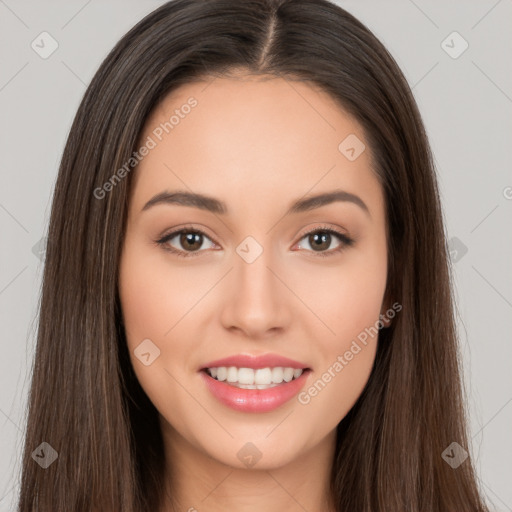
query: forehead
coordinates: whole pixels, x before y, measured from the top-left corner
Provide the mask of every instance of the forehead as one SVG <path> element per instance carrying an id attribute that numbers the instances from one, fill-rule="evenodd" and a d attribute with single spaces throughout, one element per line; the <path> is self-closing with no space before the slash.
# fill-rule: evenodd
<path id="1" fill-rule="evenodd" d="M 354 118 L 346 113 L 332 97 L 313 84 L 274 77 L 245 77 L 220 78 L 183 85 L 165 97 L 149 116 L 141 135 L 142 144 L 150 137 L 155 145 L 139 164 L 135 173 L 135 200 L 139 206 L 152 195 L 166 189 L 185 188 L 217 197 L 231 197 L 242 202 L 254 196 L 286 200 L 287 195 L 294 198 L 305 195 L 312 188 L 319 191 L 340 187 L 378 193 L 378 183 L 371 168 L 370 153 L 362 128 Z M 343 152 L 345 139 L 366 148 L 355 160 L 350 160 Z"/>

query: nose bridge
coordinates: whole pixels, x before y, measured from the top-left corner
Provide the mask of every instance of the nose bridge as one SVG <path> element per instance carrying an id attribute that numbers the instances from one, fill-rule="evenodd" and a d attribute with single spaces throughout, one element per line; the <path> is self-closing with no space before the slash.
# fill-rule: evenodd
<path id="1" fill-rule="evenodd" d="M 247 236 L 239 245 L 236 249 L 238 257 L 235 261 L 234 277 L 236 281 L 234 286 L 239 289 L 241 299 L 249 298 L 255 304 L 261 302 L 268 305 L 276 295 L 278 282 L 273 274 L 269 269 L 277 266 L 275 254 L 270 245 L 270 237 L 267 237 L 260 242 L 252 236 Z"/>
<path id="2" fill-rule="evenodd" d="M 243 291 L 257 296 L 269 292 L 269 288 L 275 288 L 274 277 L 269 269 L 275 266 L 275 259 L 272 254 L 272 251 L 268 248 L 259 248 L 251 241 L 242 243 L 237 249 L 237 253 L 239 257 L 235 264 L 235 272 L 236 286 L 242 287 Z"/>
<path id="3" fill-rule="evenodd" d="M 237 327 L 252 336 L 258 336 L 271 329 L 283 327 L 288 317 L 285 293 L 286 289 L 275 274 L 279 274 L 280 267 L 276 253 L 269 245 L 269 236 L 260 243 L 255 237 L 248 236 L 237 246 L 234 261 L 234 267 L 231 273 L 231 288 L 223 315 L 223 321 L 226 327 Z"/>

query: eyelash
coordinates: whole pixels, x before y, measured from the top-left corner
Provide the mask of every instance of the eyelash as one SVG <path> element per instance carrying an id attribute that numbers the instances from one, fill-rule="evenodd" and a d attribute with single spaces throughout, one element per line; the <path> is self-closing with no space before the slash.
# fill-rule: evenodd
<path id="1" fill-rule="evenodd" d="M 299 241 L 310 235 L 318 232 L 331 234 L 338 238 L 341 243 L 339 247 L 333 250 L 316 252 L 316 255 L 320 257 L 327 257 L 332 256 L 341 252 L 354 244 L 354 240 L 345 234 L 326 226 L 320 226 L 303 234 L 303 235 Z M 154 242 L 163 248 L 163 249 L 183 258 L 198 256 L 201 251 L 196 251 L 190 252 L 178 250 L 166 244 L 176 236 L 185 233 L 200 234 L 211 240 L 211 238 L 203 232 L 192 227 L 185 226 L 184 228 L 167 234 Z"/>

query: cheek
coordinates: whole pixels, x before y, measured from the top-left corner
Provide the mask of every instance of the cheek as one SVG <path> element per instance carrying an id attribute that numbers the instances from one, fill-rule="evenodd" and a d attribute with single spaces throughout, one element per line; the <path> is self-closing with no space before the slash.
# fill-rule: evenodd
<path id="1" fill-rule="evenodd" d="M 158 401 L 159 391 L 168 387 L 168 376 L 164 369 L 168 367 L 168 359 L 171 355 L 176 356 L 176 351 L 180 347 L 176 347 L 171 351 L 166 348 L 172 335 L 172 329 L 179 319 L 175 317 L 179 314 L 184 307 L 179 305 L 181 301 L 177 293 L 169 291 L 170 281 L 162 277 L 162 270 L 157 263 L 148 258 L 148 252 L 135 245 L 128 242 L 120 262 L 119 292 L 128 348 L 133 368 L 141 385 L 153 402 Z M 148 338 L 158 349 L 153 349 L 158 355 L 150 365 L 146 366 L 137 357 L 136 350 L 142 342 Z"/>
<path id="2" fill-rule="evenodd" d="M 328 361 L 321 371 L 316 372 L 305 388 L 298 396 L 298 401 L 305 414 L 305 421 L 317 422 L 318 418 L 322 418 L 322 423 L 327 430 L 335 427 L 347 414 L 359 398 L 370 376 L 376 352 L 377 344 L 373 343 L 365 346 L 358 341 L 354 344 L 349 343 L 345 350 L 339 350 Z"/>
<path id="3" fill-rule="evenodd" d="M 171 270 L 165 259 L 165 255 L 160 255 L 154 248 L 144 249 L 128 246 L 120 266 L 120 296 L 125 324 L 128 337 L 132 334 L 133 339 L 128 341 L 136 342 L 136 338 L 142 336 L 152 339 L 164 341 L 171 337 L 170 331 L 178 323 L 197 300 L 198 292 L 201 288 L 201 282 L 191 273 L 187 273 L 185 277 L 179 269 Z"/>
<path id="4" fill-rule="evenodd" d="M 178 344 L 172 344 L 173 336 L 173 327 L 186 313 L 189 308 L 183 298 L 182 282 L 173 282 L 172 276 L 163 277 L 163 270 L 157 261 L 151 261 L 151 255 L 137 247 L 132 247 L 128 245 L 120 263 L 119 292 L 130 359 L 138 381 L 158 411 L 167 410 L 170 403 L 179 404 L 183 397 L 173 377 L 181 380 L 172 361 L 183 361 L 186 357 L 186 347 L 182 347 Z M 159 354 L 150 365 L 143 364 L 134 351 L 147 338 L 159 349 Z M 175 291 L 174 284 L 180 292 Z"/>
<path id="5" fill-rule="evenodd" d="M 310 317 L 320 330 L 324 348 L 328 352 L 341 349 L 365 329 L 378 321 L 386 285 L 387 266 L 384 252 L 378 251 L 369 251 L 365 253 L 360 252 L 349 255 L 336 266 L 318 266 L 314 271 L 310 269 L 301 269 L 294 280 L 289 281 L 296 283 L 295 292 L 302 297 L 314 315 Z M 310 279 L 304 280 L 303 275 L 309 275 Z"/>
<path id="6" fill-rule="evenodd" d="M 169 305 L 162 301 L 161 287 L 162 283 L 157 281 L 148 267 L 136 262 L 132 264 L 128 260 L 121 266 L 120 293 L 124 322 L 126 327 L 129 344 L 136 343 L 139 337 L 154 339 L 161 337 L 169 327 L 170 318 L 165 322 L 165 311 Z"/>
<path id="7" fill-rule="evenodd" d="M 386 284 L 387 264 L 385 251 L 381 245 L 376 245 L 371 250 L 359 252 L 345 258 L 342 264 L 336 270 L 330 269 L 317 273 L 316 287 L 309 283 L 304 292 L 312 299 L 316 312 L 328 329 L 322 329 L 323 334 L 316 337 L 316 344 L 321 364 L 315 371 L 312 379 L 299 398 L 299 402 L 313 415 L 323 415 L 325 421 L 330 424 L 335 424 L 343 418 L 358 399 L 369 378 L 377 350 L 379 321 Z"/>
<path id="8" fill-rule="evenodd" d="M 321 363 L 315 370 L 313 377 L 299 397 L 299 403 L 306 407 L 309 417 L 322 417 L 326 425 L 335 425 L 344 418 L 360 396 L 370 376 L 376 354 L 378 341 L 378 323 L 385 286 L 385 271 L 383 279 L 379 274 L 353 273 L 340 275 L 340 285 L 328 294 L 324 295 L 322 304 L 317 304 L 318 310 L 323 314 L 330 331 L 317 338 L 317 352 Z"/>

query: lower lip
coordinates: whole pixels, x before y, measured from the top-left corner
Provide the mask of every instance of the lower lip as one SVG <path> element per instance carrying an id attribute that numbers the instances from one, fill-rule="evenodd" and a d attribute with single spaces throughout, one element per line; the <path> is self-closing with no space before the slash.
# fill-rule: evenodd
<path id="1" fill-rule="evenodd" d="M 271 411 L 279 407 L 297 395 L 303 386 L 310 372 L 309 369 L 303 371 L 300 377 L 289 382 L 267 389 L 256 390 L 238 388 L 212 378 L 206 371 L 200 371 L 201 375 L 211 393 L 222 403 L 235 410 L 243 412 L 254 412 L 259 413 Z"/>

